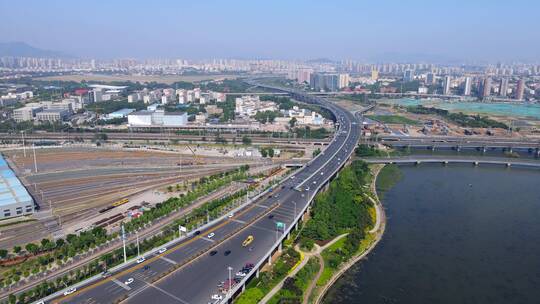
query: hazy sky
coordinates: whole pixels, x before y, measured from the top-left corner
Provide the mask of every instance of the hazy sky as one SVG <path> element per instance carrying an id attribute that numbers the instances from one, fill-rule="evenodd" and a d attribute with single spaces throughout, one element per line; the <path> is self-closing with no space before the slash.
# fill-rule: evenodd
<path id="1" fill-rule="evenodd" d="M 371 60 L 390 58 L 410 58 L 506 61 L 519 60 L 540 61 L 540 0 L 423 0 L 368 0 L 346 1 L 330 0 L 322 1 L 268 0 L 264 1 L 204 0 L 178 1 L 152 0 L 147 1 L 131 0 L 60 1 L 50 0 L 0 0 L 0 42 L 23 41 L 40 48 L 62 51 L 76 56 L 106 58 L 120 57 L 223 58 L 268 58 L 301 59 L 319 58 Z"/>

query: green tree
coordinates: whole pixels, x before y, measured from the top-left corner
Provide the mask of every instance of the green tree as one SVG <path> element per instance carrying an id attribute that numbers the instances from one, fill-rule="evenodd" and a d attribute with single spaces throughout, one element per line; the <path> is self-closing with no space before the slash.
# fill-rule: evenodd
<path id="1" fill-rule="evenodd" d="M 25 247 L 26 251 L 30 253 L 35 254 L 38 252 L 39 252 L 39 246 L 33 243 L 28 243 Z"/>
<path id="2" fill-rule="evenodd" d="M 251 145 L 252 141 L 251 138 L 250 138 L 246 135 L 245 134 L 242 138 L 242 143 L 245 145 Z"/>
<path id="3" fill-rule="evenodd" d="M 13 252 L 16 254 L 19 254 L 20 253 L 22 249 L 21 246 L 14 246 L 13 248 Z"/>
<path id="4" fill-rule="evenodd" d="M 289 127 L 292 129 L 296 126 L 297 122 L 297 121 L 296 117 L 292 117 L 294 118 L 290 119 L 289 123 Z"/>
<path id="5" fill-rule="evenodd" d="M 9 252 L 5 249 L 0 249 L 0 258 L 2 258 L 2 259 L 7 257 L 8 253 Z"/>

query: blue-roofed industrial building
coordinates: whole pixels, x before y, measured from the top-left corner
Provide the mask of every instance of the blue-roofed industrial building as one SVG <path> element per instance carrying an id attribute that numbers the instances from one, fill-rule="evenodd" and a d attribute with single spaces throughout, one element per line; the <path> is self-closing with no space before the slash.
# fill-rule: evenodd
<path id="1" fill-rule="evenodd" d="M 2 155 L 0 153 L 0 219 L 1 219 L 30 214 L 34 212 L 34 201 L 26 189 L 11 169 L 10 169 Z"/>
<path id="2" fill-rule="evenodd" d="M 131 113 L 135 111 L 135 109 L 124 108 L 117 111 L 107 114 L 106 119 L 125 118 Z"/>

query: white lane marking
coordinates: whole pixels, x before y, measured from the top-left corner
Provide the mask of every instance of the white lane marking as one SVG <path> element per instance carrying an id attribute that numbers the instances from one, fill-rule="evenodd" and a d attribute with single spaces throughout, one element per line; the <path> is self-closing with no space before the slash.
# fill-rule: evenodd
<path id="1" fill-rule="evenodd" d="M 177 262 L 171 259 L 164 256 L 162 256 L 159 258 L 174 265 L 178 264 L 177 263 Z"/>
<path id="2" fill-rule="evenodd" d="M 232 221 L 243 224 L 247 223 L 246 222 L 241 220 L 236 219 L 232 219 Z"/>
<path id="3" fill-rule="evenodd" d="M 131 290 L 131 287 L 128 286 L 122 282 L 121 282 L 115 278 L 112 278 L 111 281 L 115 283 L 119 286 L 123 288 L 128 291 Z"/>
<path id="4" fill-rule="evenodd" d="M 211 242 L 215 242 L 215 241 L 206 237 L 201 237 L 202 240 L 205 240 Z"/>
<path id="5" fill-rule="evenodd" d="M 189 304 L 188 302 L 181 299 L 174 295 L 159 287 L 153 284 L 146 282 L 144 282 L 148 285 L 167 295 L 181 303 L 188 304 Z"/>
<path id="6" fill-rule="evenodd" d="M 275 230 L 270 229 L 262 227 L 255 225 L 253 225 L 249 226 L 257 229 L 262 230 L 269 232 L 274 233 L 275 233 Z"/>

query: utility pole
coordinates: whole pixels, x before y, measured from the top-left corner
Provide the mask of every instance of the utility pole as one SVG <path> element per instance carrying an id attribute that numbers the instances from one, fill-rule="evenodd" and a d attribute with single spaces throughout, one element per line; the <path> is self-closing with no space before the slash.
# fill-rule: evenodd
<path id="1" fill-rule="evenodd" d="M 127 263 L 126 245 L 125 229 L 123 223 L 122 226 L 122 233 L 123 247 L 124 259 L 124 263 Z"/>
<path id="2" fill-rule="evenodd" d="M 25 140 L 25 136 L 24 138 L 25 131 L 22 131 L 22 136 L 23 146 L 23 150 L 24 156 L 26 159 L 26 155 Z"/>
<path id="3" fill-rule="evenodd" d="M 33 150 L 33 155 L 34 163 L 35 173 L 39 172 L 38 171 L 37 167 L 37 163 L 35 149 L 35 144 L 32 144 Z"/>

